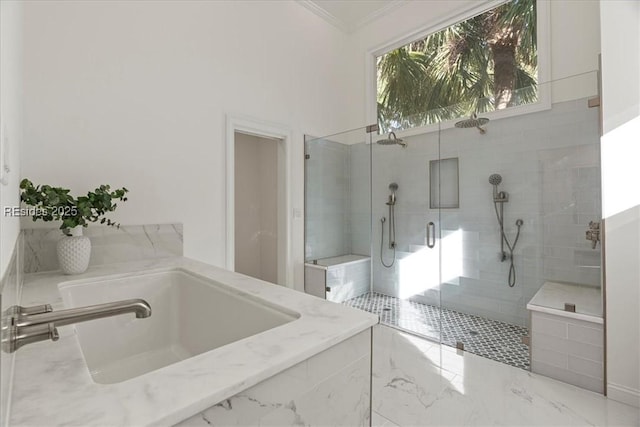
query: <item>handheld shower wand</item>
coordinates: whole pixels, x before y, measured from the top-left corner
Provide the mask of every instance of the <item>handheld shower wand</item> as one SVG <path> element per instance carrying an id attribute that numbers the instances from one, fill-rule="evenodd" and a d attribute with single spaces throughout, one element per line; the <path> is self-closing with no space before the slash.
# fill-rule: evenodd
<path id="1" fill-rule="evenodd" d="M 380 256 L 380 260 L 384 267 L 388 268 L 394 265 L 395 261 L 396 242 L 395 241 L 395 215 L 396 193 L 398 189 L 398 183 L 392 182 L 388 187 L 391 192 L 386 203 L 389 211 L 389 249 L 393 250 L 394 257 L 392 262 L 387 265 L 382 258 L 384 234 L 384 225 L 386 221 L 385 217 L 381 217 L 381 233 Z"/>
<path id="2" fill-rule="evenodd" d="M 493 187 L 493 193 L 494 207 L 496 211 L 496 214 L 500 228 L 501 237 L 500 246 L 500 261 L 503 262 L 506 260 L 506 253 L 504 249 L 504 235 L 503 218 L 504 216 L 503 209 L 506 196 L 506 193 L 498 191 L 498 185 L 502 182 L 502 178 L 500 174 L 491 174 L 489 177 L 489 182 Z M 497 203 L 501 203 L 500 204 L 499 210 Z M 504 197 L 499 197 L 502 195 Z"/>
<path id="3" fill-rule="evenodd" d="M 501 175 L 497 174 L 492 174 L 489 178 L 489 182 L 493 187 L 493 195 L 494 207 L 500 230 L 501 242 L 500 261 L 503 262 L 509 258 L 510 264 L 508 282 L 509 287 L 515 286 L 516 278 L 516 273 L 514 261 L 514 252 L 520 235 L 520 231 L 523 224 L 523 219 L 517 219 L 515 223 L 517 228 L 517 232 L 513 244 L 509 241 L 504 230 L 504 203 L 508 202 L 508 193 L 502 191 L 498 191 L 498 186 L 502 181 Z M 510 252 L 508 257 L 504 249 L 505 243 Z"/>
<path id="4" fill-rule="evenodd" d="M 388 200 L 387 204 L 389 208 L 389 218 L 390 222 L 389 229 L 389 249 L 395 249 L 395 214 L 396 192 L 398 189 L 398 183 L 392 182 L 388 187 L 391 192 Z"/>
<path id="5" fill-rule="evenodd" d="M 498 203 L 508 202 L 508 193 L 501 191 L 499 193 L 498 188 L 499 184 L 502 182 L 502 178 L 500 174 L 492 174 L 489 178 L 489 182 L 493 187 L 493 194 L 494 202 L 500 202 Z"/>
<path id="6" fill-rule="evenodd" d="M 395 205 L 396 199 L 396 192 L 398 189 L 398 184 L 394 182 L 393 182 L 388 187 L 391 192 L 389 196 L 389 200 L 386 204 L 390 206 L 391 206 Z"/>

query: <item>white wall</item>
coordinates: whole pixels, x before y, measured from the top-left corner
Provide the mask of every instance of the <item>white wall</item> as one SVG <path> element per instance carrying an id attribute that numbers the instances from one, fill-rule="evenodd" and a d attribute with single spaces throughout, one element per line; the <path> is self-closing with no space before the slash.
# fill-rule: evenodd
<path id="1" fill-rule="evenodd" d="M 0 185 L 0 205 L 3 209 L 0 213 L 0 278 L 5 275 L 19 232 L 20 226 L 18 218 L 4 216 L 4 206 L 19 206 L 20 158 L 20 148 L 23 137 L 23 123 L 22 58 L 23 54 L 22 39 L 22 21 L 23 7 L 19 1 L 6 1 L 2 0 L 0 4 L 0 136 L 9 149 L 4 152 L 8 155 L 8 161 L 11 171 L 6 177 L 8 185 Z"/>
<path id="2" fill-rule="evenodd" d="M 350 75 L 355 83 L 351 88 L 351 97 L 361 100 L 361 104 L 355 103 L 350 104 L 350 115 L 353 119 L 351 127 L 361 126 L 366 120 L 365 112 L 367 88 L 364 75 L 370 71 L 366 67 L 367 52 L 404 38 L 414 33 L 419 33 L 430 28 L 439 29 L 451 18 L 479 5 L 479 1 L 469 0 L 450 1 L 444 0 L 412 1 L 356 32 L 351 40 L 354 54 L 351 58 Z M 550 81 L 598 69 L 599 39 L 599 16 L 598 3 L 588 0 L 579 1 L 548 1 L 550 20 Z M 583 97 L 585 85 L 588 91 L 592 85 L 591 80 L 586 80 L 581 83 L 578 96 L 554 98 L 554 102 L 564 101 Z M 373 121 L 370 116 L 367 121 Z"/>
<path id="3" fill-rule="evenodd" d="M 548 1 L 550 8 L 550 18 L 551 50 L 550 54 L 551 68 L 551 81 L 573 76 L 598 69 L 598 56 L 600 52 L 600 27 L 598 2 L 587 0 L 557 1 Z"/>
<path id="4" fill-rule="evenodd" d="M 130 2 L 32 2 L 25 3 L 25 142 L 22 174 L 34 181 L 67 186 L 80 193 L 102 183 L 130 188 L 130 198 L 113 217 L 124 224 L 184 222 L 185 256 L 224 267 L 225 216 L 224 117 L 229 112 L 281 124 L 293 130 L 292 209 L 303 209 L 303 134 L 327 134 L 347 127 L 350 122 L 342 112 L 344 93 L 350 84 L 345 75 L 348 36 L 294 2 L 248 2 L 238 1 L 210 2 L 160 1 Z M 298 216 L 292 225 L 296 288 L 303 289 L 303 219 Z"/>
<path id="5" fill-rule="evenodd" d="M 640 194 L 635 187 L 640 180 L 638 136 L 640 132 L 640 4 L 636 1 L 615 1 L 608 0 L 600 2 L 601 23 L 603 116 L 604 134 L 601 141 L 602 160 L 603 209 L 606 227 L 605 242 L 606 266 L 606 277 L 607 391 L 610 398 L 640 407 Z"/>
<path id="6" fill-rule="evenodd" d="M 235 132 L 235 139 L 235 228 L 235 271 L 273 283 L 278 283 L 278 228 L 278 141 L 257 137 Z"/>

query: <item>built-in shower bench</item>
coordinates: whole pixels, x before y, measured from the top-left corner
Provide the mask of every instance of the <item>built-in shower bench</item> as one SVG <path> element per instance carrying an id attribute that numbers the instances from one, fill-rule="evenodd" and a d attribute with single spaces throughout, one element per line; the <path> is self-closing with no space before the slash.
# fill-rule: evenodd
<path id="1" fill-rule="evenodd" d="M 305 292 L 331 301 L 340 303 L 352 298 L 368 293 L 370 289 L 371 260 L 369 256 L 348 254 L 339 256 L 318 259 L 305 263 Z"/>
<path id="2" fill-rule="evenodd" d="M 527 304 L 531 319 L 531 371 L 601 393 L 604 389 L 604 323 L 602 313 L 602 302 L 600 289 L 596 287 L 547 281 Z"/>

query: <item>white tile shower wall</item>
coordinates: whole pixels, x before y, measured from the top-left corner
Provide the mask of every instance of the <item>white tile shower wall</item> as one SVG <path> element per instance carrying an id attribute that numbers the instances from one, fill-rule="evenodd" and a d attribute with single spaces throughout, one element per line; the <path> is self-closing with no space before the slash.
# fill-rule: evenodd
<path id="1" fill-rule="evenodd" d="M 589 109 L 585 99 L 555 104 L 551 110 L 489 122 L 486 134 L 481 135 L 474 129 L 447 129 L 442 132 L 439 152 L 437 132 L 405 138 L 409 147 L 373 145 L 373 287 L 375 291 L 398 297 L 411 297 L 426 303 L 437 303 L 440 298 L 444 307 L 519 325 L 526 325 L 528 318 L 526 303 L 547 279 L 600 286 L 600 246 L 593 250 L 583 236 L 590 220 L 597 221 L 601 218 L 601 209 L 598 109 Z M 440 217 L 437 210 L 429 209 L 428 164 L 439 156 L 443 158 L 458 157 L 460 170 L 460 209 L 443 209 Z M 508 287 L 509 262 L 499 262 L 500 240 L 488 176 L 494 173 L 502 174 L 503 180 L 499 190 L 509 192 L 509 202 L 504 205 L 505 230 L 511 242 L 515 238 L 515 219 L 522 219 L 524 223 L 515 253 L 517 281 L 514 287 Z M 388 215 L 387 198 L 391 181 L 398 184 L 396 211 L 396 237 L 398 262 L 389 270 L 380 264 L 380 218 Z M 442 266 L 438 264 L 439 245 L 432 249 L 426 248 L 426 225 L 430 220 L 442 227 Z M 352 162 L 352 176 L 368 176 L 367 164 Z M 387 247 L 386 228 L 384 253 L 387 263 L 394 252 Z M 445 284 L 439 285 L 438 274 L 441 266 Z M 351 145 L 352 153 L 364 148 Z"/>
<path id="2" fill-rule="evenodd" d="M 305 161 L 305 229 L 305 260 L 311 260 L 351 254 L 350 221 L 350 201 L 349 146 L 328 140 L 314 140 L 305 143 L 305 153 L 311 157 Z"/>
<path id="3" fill-rule="evenodd" d="M 3 313 L 8 308 L 17 304 L 22 283 L 23 278 L 22 267 L 22 239 L 18 237 L 12 252 L 6 273 L 1 279 L 0 285 L 1 309 Z M 7 353 L 0 350 L 0 426 L 8 426 L 8 419 L 11 385 L 13 377 L 13 373 L 14 353 Z"/>
<path id="4" fill-rule="evenodd" d="M 247 425 L 299 426 L 297 425 L 370 426 L 371 330 L 367 330 L 341 343 L 198 414 L 176 425 L 178 426 Z"/>
<path id="5" fill-rule="evenodd" d="M 182 224 L 167 224 L 155 225 L 126 225 L 119 228 L 100 226 L 90 226 L 84 229 L 84 235 L 90 237 L 92 245 L 90 265 L 99 265 L 138 260 L 160 258 L 183 255 L 183 235 Z M 60 229 L 44 228 L 23 229 L 24 249 L 24 273 L 58 270 L 58 265 L 56 250 L 56 245 L 62 236 Z"/>

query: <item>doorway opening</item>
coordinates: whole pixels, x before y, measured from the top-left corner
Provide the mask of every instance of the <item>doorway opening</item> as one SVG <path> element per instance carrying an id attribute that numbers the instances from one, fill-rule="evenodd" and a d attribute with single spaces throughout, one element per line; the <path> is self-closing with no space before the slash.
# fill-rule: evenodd
<path id="1" fill-rule="evenodd" d="M 292 267 L 290 251 L 290 215 L 289 174 L 290 162 L 289 155 L 290 133 L 286 128 L 246 118 L 227 117 L 227 195 L 226 199 L 227 209 L 226 231 L 227 235 L 226 262 L 227 269 L 275 284 L 292 287 Z"/>
<path id="2" fill-rule="evenodd" d="M 283 140 L 255 136 L 235 131 L 234 139 L 235 145 L 235 240 L 234 256 L 236 272 L 273 283 L 278 283 L 278 176 L 278 145 Z"/>

